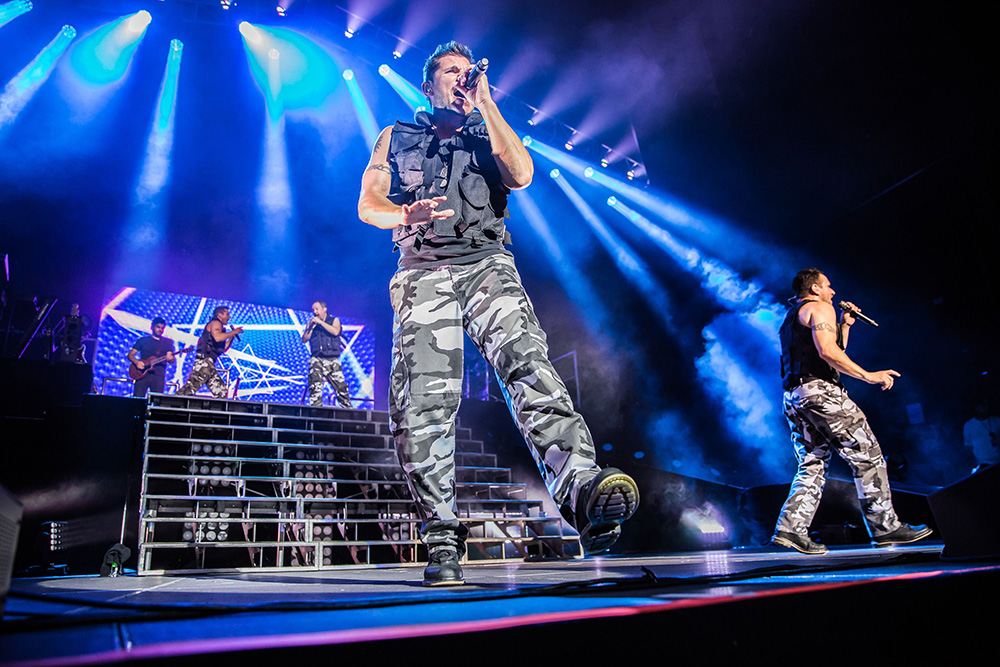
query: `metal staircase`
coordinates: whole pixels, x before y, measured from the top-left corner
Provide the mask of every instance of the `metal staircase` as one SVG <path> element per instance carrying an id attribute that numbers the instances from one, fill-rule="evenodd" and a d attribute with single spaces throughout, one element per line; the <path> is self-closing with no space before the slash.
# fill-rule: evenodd
<path id="1" fill-rule="evenodd" d="M 420 522 L 396 458 L 385 412 L 215 399 L 198 396 L 152 395 L 148 401 L 140 502 L 139 574 L 234 571 L 322 569 L 424 562 L 426 555 L 418 540 Z M 457 428 L 456 481 L 460 517 L 470 529 L 467 560 L 566 558 L 583 557 L 578 538 L 558 516 L 546 515 L 542 501 L 529 499 L 525 485 L 513 482 L 509 468 L 498 467 L 495 454 L 485 453 L 482 442 L 474 440 L 468 428 Z"/>

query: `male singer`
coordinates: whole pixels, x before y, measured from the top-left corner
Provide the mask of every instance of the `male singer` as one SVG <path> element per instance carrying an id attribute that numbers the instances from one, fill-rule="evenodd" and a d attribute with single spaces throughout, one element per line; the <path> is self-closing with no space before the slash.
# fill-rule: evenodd
<path id="1" fill-rule="evenodd" d="M 834 292 L 826 275 L 814 268 L 807 268 L 796 274 L 792 286 L 797 300 L 789 310 L 779 331 L 784 394 L 783 407 L 791 432 L 798 468 L 788 496 L 781 511 L 772 540 L 774 544 L 808 554 L 825 554 L 828 548 L 809 539 L 808 530 L 820 501 L 832 448 L 848 463 L 854 476 L 863 515 L 873 546 L 879 547 L 914 542 L 931 534 L 932 530 L 924 525 L 911 526 L 900 522 L 893 507 L 884 459 L 878 442 L 863 413 L 849 397 L 839 377 L 842 373 L 889 390 L 900 373 L 893 370 L 867 371 L 850 359 L 845 351 L 850 329 L 860 311 L 853 303 L 843 302 L 839 324 L 833 304 Z"/>
<path id="2" fill-rule="evenodd" d="M 322 406 L 322 393 L 324 380 L 328 381 L 336 394 L 338 404 L 344 408 L 352 408 L 346 380 L 342 371 L 339 359 L 343 349 L 341 334 L 342 326 L 338 318 L 329 316 L 326 302 L 317 301 L 312 304 L 313 317 L 302 333 L 302 342 L 310 342 L 311 353 L 308 378 L 311 406 Z"/>
<path id="3" fill-rule="evenodd" d="M 617 469 L 597 467 L 592 437 L 583 419 L 574 409 L 564 385 L 547 358 L 547 342 L 516 271 L 504 223 L 509 191 L 528 186 L 534 173 L 532 159 L 493 101 L 485 74 L 470 85 L 468 78 L 474 58 L 468 46 L 452 42 L 439 46 L 425 63 L 422 89 L 433 111 L 417 113 L 415 123 L 399 122 L 381 132 L 363 177 L 359 208 L 360 220 L 391 232 L 401 256 L 389 289 L 395 316 L 390 395 L 390 423 L 400 461 L 423 519 L 421 538 L 430 551 L 423 584 L 431 586 L 464 584 L 460 561 L 468 531 L 458 518 L 454 473 L 455 416 L 460 401 L 463 370 L 463 328 L 497 372 L 511 412 L 529 446 L 552 497 L 580 533 L 585 551 L 596 552 L 610 548 L 620 533 L 620 524 L 633 514 L 640 499 L 634 480 Z"/>
<path id="4" fill-rule="evenodd" d="M 219 375 L 215 365 L 216 359 L 230 348 L 235 337 L 244 331 L 240 326 L 226 332 L 225 327 L 230 317 L 228 306 L 218 306 L 213 312 L 213 317 L 206 325 L 197 343 L 197 356 L 192 371 L 184 385 L 178 390 L 177 395 L 193 395 L 205 384 L 216 398 L 226 398 L 228 388 Z"/>

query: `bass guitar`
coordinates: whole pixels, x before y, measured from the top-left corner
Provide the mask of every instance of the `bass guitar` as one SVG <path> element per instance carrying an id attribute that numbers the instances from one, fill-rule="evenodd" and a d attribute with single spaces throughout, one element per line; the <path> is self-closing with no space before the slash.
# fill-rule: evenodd
<path id="1" fill-rule="evenodd" d="M 149 357 L 141 360 L 145 367 L 141 369 L 133 363 L 129 365 L 128 373 L 131 379 L 138 380 L 144 377 L 157 365 L 167 360 L 167 354 L 159 357 Z M 195 347 L 188 347 L 173 353 L 175 356 L 184 354 L 195 349 Z"/>

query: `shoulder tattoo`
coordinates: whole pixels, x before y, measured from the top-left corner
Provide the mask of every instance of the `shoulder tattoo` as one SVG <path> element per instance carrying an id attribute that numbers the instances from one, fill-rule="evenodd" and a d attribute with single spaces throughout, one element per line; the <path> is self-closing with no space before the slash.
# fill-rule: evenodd
<path id="1" fill-rule="evenodd" d="M 812 329 L 818 331 L 823 331 L 836 332 L 836 328 L 832 325 L 825 321 L 821 321 L 814 325 L 813 325 Z"/>

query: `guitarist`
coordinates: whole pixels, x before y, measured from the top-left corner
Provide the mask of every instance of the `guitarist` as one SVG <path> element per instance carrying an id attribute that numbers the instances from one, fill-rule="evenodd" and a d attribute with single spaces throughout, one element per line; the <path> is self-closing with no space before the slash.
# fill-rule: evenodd
<path id="1" fill-rule="evenodd" d="M 128 360 L 142 375 L 134 381 L 133 397 L 145 397 L 148 392 L 162 393 L 164 389 L 166 372 L 164 363 L 150 364 L 151 360 L 165 356 L 166 363 L 174 363 L 174 342 L 163 337 L 166 326 L 165 320 L 158 317 L 151 322 L 151 335 L 143 337 L 137 340 L 127 355 Z"/>

